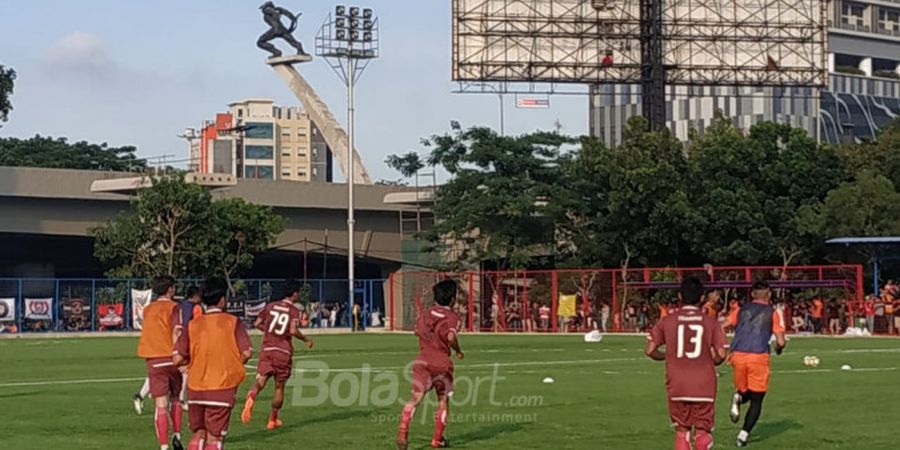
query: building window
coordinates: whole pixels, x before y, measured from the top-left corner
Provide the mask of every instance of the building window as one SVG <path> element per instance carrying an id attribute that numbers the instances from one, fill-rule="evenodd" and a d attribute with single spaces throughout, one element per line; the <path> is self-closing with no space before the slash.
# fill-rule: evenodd
<path id="1" fill-rule="evenodd" d="M 247 122 L 245 129 L 245 137 L 255 139 L 272 139 L 274 135 L 273 127 L 273 123 Z"/>
<path id="2" fill-rule="evenodd" d="M 307 128 L 305 127 L 298 127 L 298 135 L 301 136 L 305 136 L 307 133 Z"/>
<path id="3" fill-rule="evenodd" d="M 245 148 L 245 159 L 273 159 L 273 146 L 253 145 L 246 145 Z"/>
<path id="4" fill-rule="evenodd" d="M 301 157 L 305 157 L 307 154 L 306 148 L 305 146 L 301 146 L 297 148 L 297 155 Z"/>
<path id="5" fill-rule="evenodd" d="M 260 179 L 273 179 L 273 175 L 274 171 L 272 166 L 264 165 L 245 165 L 245 178 Z"/>
<path id="6" fill-rule="evenodd" d="M 879 29 L 886 31 L 900 31 L 900 10 L 881 7 L 879 11 Z"/>
<path id="7" fill-rule="evenodd" d="M 238 108 L 237 112 L 237 116 L 240 118 L 243 117 L 243 109 L 239 108 Z"/>
<path id="8" fill-rule="evenodd" d="M 281 154 L 282 156 L 287 157 L 291 156 L 291 148 L 289 147 L 282 147 Z"/>
<path id="9" fill-rule="evenodd" d="M 318 168 L 316 167 L 315 166 L 312 170 L 312 176 L 315 177 L 313 178 L 318 177 Z"/>
<path id="10" fill-rule="evenodd" d="M 298 170 L 297 175 L 302 178 L 306 178 L 307 176 L 307 172 L 305 167 L 300 167 L 302 168 L 298 168 Z"/>
<path id="11" fill-rule="evenodd" d="M 318 149 L 315 145 L 312 149 L 312 158 L 314 159 L 318 158 Z"/>
<path id="12" fill-rule="evenodd" d="M 841 14 L 842 24 L 856 27 L 864 25 L 864 18 L 866 6 L 860 3 L 846 2 L 842 2 L 842 16 Z"/>
<path id="13" fill-rule="evenodd" d="M 291 176 L 292 170 L 291 172 L 291 167 L 287 166 L 283 166 L 282 169 L 281 174 L 282 178 L 288 178 Z"/>
<path id="14" fill-rule="evenodd" d="M 316 128 L 312 128 L 312 136 L 318 136 L 318 130 Z"/>
<path id="15" fill-rule="evenodd" d="M 282 135 L 289 136 L 291 133 L 292 129 L 289 127 L 281 127 L 281 131 Z"/>

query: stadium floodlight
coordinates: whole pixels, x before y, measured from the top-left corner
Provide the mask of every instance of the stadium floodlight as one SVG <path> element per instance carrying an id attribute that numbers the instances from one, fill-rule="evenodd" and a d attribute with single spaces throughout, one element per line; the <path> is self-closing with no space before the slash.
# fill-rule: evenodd
<path id="1" fill-rule="evenodd" d="M 347 90 L 347 144 L 348 166 L 347 174 L 348 198 L 347 224 L 348 228 L 348 306 L 352 309 L 355 289 L 355 226 L 354 193 L 355 162 L 356 156 L 354 143 L 355 129 L 355 116 L 354 93 L 355 85 L 371 60 L 377 58 L 379 53 L 378 20 L 372 9 L 367 8 L 362 11 L 364 20 L 360 19 L 360 7 L 340 5 L 335 8 L 335 16 L 329 14 L 316 36 L 316 54 L 328 62 L 331 67 L 345 85 Z"/>

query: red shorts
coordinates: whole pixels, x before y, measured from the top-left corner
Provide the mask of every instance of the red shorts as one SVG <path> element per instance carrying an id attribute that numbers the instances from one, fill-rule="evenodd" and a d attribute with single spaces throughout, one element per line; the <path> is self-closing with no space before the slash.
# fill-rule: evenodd
<path id="1" fill-rule="evenodd" d="M 292 356 L 286 353 L 279 351 L 266 351 L 261 353 L 257 369 L 257 375 L 265 377 L 274 377 L 277 382 L 282 383 L 287 381 L 292 376 Z"/>
<path id="2" fill-rule="evenodd" d="M 433 388 L 438 396 L 451 395 L 453 391 L 453 366 L 451 361 L 441 362 L 429 362 L 423 359 L 414 360 L 412 373 L 413 377 L 413 392 L 420 393 L 426 393 Z"/>
<path id="3" fill-rule="evenodd" d="M 210 436 L 220 437 L 224 435 L 228 429 L 232 407 L 228 406 L 216 406 L 192 403 L 189 406 L 189 423 L 191 430 L 195 433 L 201 430 L 205 430 Z"/>
<path id="4" fill-rule="evenodd" d="M 709 431 L 713 430 L 715 422 L 715 404 L 712 402 L 694 402 L 674 401 L 670 399 L 668 402 L 669 412 L 671 421 L 677 426 L 689 429 L 695 427 L 700 430 Z"/>
<path id="5" fill-rule="evenodd" d="M 183 380 L 181 373 L 171 360 L 171 358 L 157 358 L 146 360 L 147 369 L 150 389 L 150 395 L 155 398 L 169 396 L 177 399 L 181 393 Z"/>

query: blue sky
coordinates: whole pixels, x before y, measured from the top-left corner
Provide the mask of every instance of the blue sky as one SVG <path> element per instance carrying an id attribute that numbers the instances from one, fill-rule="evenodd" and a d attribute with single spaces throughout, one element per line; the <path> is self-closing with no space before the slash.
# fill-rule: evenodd
<path id="1" fill-rule="evenodd" d="M 186 158 L 186 144 L 175 135 L 225 109 L 228 102 L 250 97 L 269 97 L 286 106 L 299 103 L 264 61 L 266 54 L 254 46 L 257 38 L 265 29 L 258 8 L 262 0 L 4 0 L 0 6 L 0 64 L 16 68 L 18 75 L 10 120 L 0 131 L 1 135 L 25 137 L 38 134 L 119 145 L 136 145 L 142 158 L 168 154 Z M 448 130 L 451 119 L 466 125 L 498 126 L 498 100 L 496 96 L 452 94 L 456 84 L 450 80 L 450 0 L 369 0 L 358 5 L 374 8 L 380 18 L 382 57 L 371 64 L 357 89 L 357 146 L 374 179 L 400 177 L 382 163 L 388 154 L 418 150 L 421 137 Z M 550 110 L 516 110 L 512 94 L 506 97 L 506 132 L 516 134 L 540 129 L 551 130 L 558 118 L 567 134 L 584 134 L 587 130 L 587 96 L 555 96 Z M 301 70 L 343 124 L 345 97 L 340 82 L 323 60 L 304 65 Z M 297 35 L 311 53 L 317 28 L 337 2 L 326 0 L 285 0 L 275 3 L 303 12 Z"/>

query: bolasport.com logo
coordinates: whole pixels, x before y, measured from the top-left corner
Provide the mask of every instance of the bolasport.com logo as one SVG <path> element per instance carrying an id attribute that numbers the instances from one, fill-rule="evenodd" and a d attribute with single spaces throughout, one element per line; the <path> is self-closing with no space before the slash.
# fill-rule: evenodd
<path id="1" fill-rule="evenodd" d="M 288 383 L 292 387 L 291 406 L 306 407 L 329 405 L 340 407 L 363 407 L 377 409 L 393 409 L 390 413 L 372 413 L 370 420 L 379 423 L 394 423 L 398 421 L 400 409 L 409 399 L 414 386 L 422 390 L 421 381 L 412 377 L 415 367 L 426 363 L 419 361 L 414 361 L 402 367 L 374 367 L 366 363 L 357 368 L 332 368 L 324 361 L 302 360 L 295 365 L 295 374 Z M 448 392 L 452 421 L 457 422 L 489 422 L 524 423 L 537 421 L 536 409 L 544 405 L 544 396 L 535 394 L 509 393 L 503 389 L 506 377 L 502 375 L 499 363 L 483 368 L 488 371 L 456 373 L 452 377 L 451 388 Z M 417 409 L 416 417 L 425 420 L 437 405 L 436 394 L 427 394 Z M 504 413 L 454 413 L 458 411 L 485 405 L 496 408 Z M 424 386 L 426 391 L 432 386 Z"/>

